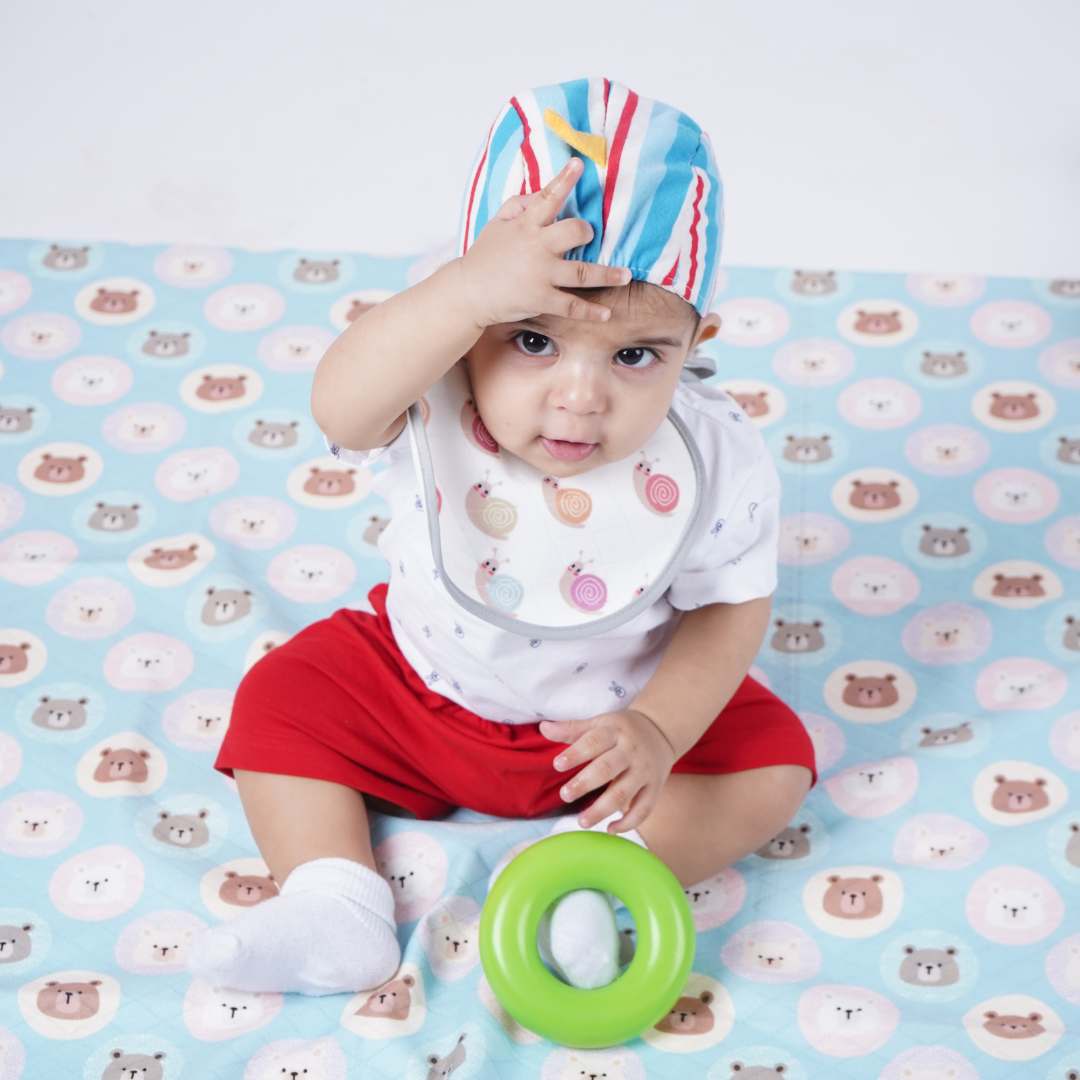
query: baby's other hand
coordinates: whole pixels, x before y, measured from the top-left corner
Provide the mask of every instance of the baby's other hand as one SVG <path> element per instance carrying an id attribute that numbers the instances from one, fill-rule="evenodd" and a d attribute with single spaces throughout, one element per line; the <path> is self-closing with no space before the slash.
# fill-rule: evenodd
<path id="1" fill-rule="evenodd" d="M 592 762 L 564 784 L 561 794 L 565 802 L 572 802 L 602 784 L 607 784 L 606 790 L 577 818 L 581 828 L 586 829 L 616 811 L 622 811 L 622 817 L 608 825 L 608 833 L 624 832 L 634 828 L 648 817 L 676 760 L 675 752 L 667 737 L 649 716 L 633 708 L 580 720 L 562 721 L 541 721 L 537 728 L 546 738 L 574 744 L 552 762 L 558 771 L 567 771 L 584 762 Z"/>

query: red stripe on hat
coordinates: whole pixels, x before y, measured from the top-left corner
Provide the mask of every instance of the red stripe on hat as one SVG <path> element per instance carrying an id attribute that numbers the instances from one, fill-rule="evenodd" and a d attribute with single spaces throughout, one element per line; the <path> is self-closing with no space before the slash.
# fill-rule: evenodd
<path id="1" fill-rule="evenodd" d="M 468 201 L 464 234 L 462 238 L 462 249 L 458 254 L 465 255 L 469 242 L 469 233 L 475 201 L 476 191 L 480 176 L 483 174 L 485 163 L 487 159 L 492 135 L 496 121 L 493 121 L 485 144 L 483 153 L 474 176 L 470 189 Z"/>
<path id="2" fill-rule="evenodd" d="M 679 261 L 679 256 L 676 256 L 676 258 L 670 269 L 663 279 L 661 283 L 664 286 L 671 285 L 675 279 L 676 274 Z"/>
<path id="3" fill-rule="evenodd" d="M 537 191 L 541 186 L 539 178 L 539 166 L 533 149 L 530 142 L 531 129 L 526 116 L 517 98 L 512 96 L 511 103 L 517 112 L 523 129 L 521 152 L 525 162 L 526 170 L 531 192 Z M 521 194 L 525 194 L 524 182 Z"/>
<path id="4" fill-rule="evenodd" d="M 635 92 L 629 91 L 612 143 L 609 155 L 602 210 L 602 234 L 606 234 L 609 211 L 617 181 L 621 156 L 627 137 L 632 118 L 637 106 L 638 96 Z"/>
<path id="5" fill-rule="evenodd" d="M 704 185 L 703 177 L 698 173 L 697 178 L 697 190 L 694 202 L 694 212 L 690 230 L 691 234 L 690 267 L 688 279 L 684 294 L 684 299 L 689 300 L 692 293 L 696 277 L 697 265 L 697 253 L 699 242 L 699 225 L 701 218 L 699 207 Z"/>

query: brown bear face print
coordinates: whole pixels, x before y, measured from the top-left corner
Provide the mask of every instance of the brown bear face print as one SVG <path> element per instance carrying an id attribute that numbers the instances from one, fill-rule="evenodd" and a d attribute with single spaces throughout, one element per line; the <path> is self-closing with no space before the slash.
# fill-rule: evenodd
<path id="1" fill-rule="evenodd" d="M 279 895 L 279 889 L 272 874 L 263 875 L 247 874 L 242 875 L 230 870 L 225 872 L 225 878 L 219 887 L 218 896 L 225 903 L 244 908 L 250 908 L 263 901 Z"/>
<path id="2" fill-rule="evenodd" d="M 681 996 L 662 1019 L 654 1026 L 657 1031 L 675 1035 L 699 1035 L 711 1031 L 715 1025 L 715 1016 L 710 1006 L 715 997 L 711 991 L 704 990 L 697 997 Z"/>
<path id="3" fill-rule="evenodd" d="M 368 310 L 375 306 L 375 303 L 361 301 L 357 299 L 353 299 L 346 314 L 346 321 L 352 323 Z"/>
<path id="4" fill-rule="evenodd" d="M 310 470 L 311 474 L 304 483 L 304 491 L 309 494 L 322 496 L 337 497 L 349 495 L 356 489 L 352 476 L 357 472 L 355 468 L 341 469 L 324 469 L 312 466 Z"/>
<path id="5" fill-rule="evenodd" d="M 39 991 L 36 998 L 36 1005 L 41 1014 L 57 1020 L 84 1020 L 96 1016 L 101 1008 L 98 987 L 102 985 L 102 980 L 92 980 L 88 982 L 61 982 L 51 979 Z"/>
<path id="6" fill-rule="evenodd" d="M 903 328 L 898 311 L 884 312 L 867 312 L 858 308 L 856 321 L 854 327 L 856 331 L 876 336 L 885 336 L 902 332 Z"/>
<path id="7" fill-rule="evenodd" d="M 31 647 L 29 643 L 24 642 L 17 645 L 9 644 L 0 644 L 0 676 L 17 674 L 28 669 L 28 655 Z"/>
<path id="8" fill-rule="evenodd" d="M 771 409 L 766 400 L 768 390 L 762 390 L 754 393 L 742 392 L 732 392 L 731 396 L 736 400 L 742 410 L 751 418 L 767 415 Z"/>
<path id="9" fill-rule="evenodd" d="M 897 491 L 898 481 L 892 480 L 887 483 L 873 482 L 869 483 L 856 479 L 852 481 L 853 489 L 849 496 L 849 505 L 859 509 L 878 511 L 892 509 L 901 505 L 901 499 Z"/>
<path id="10" fill-rule="evenodd" d="M 195 392 L 196 396 L 204 400 L 215 401 L 234 399 L 243 397 L 246 391 L 244 381 L 247 377 L 244 373 L 236 376 L 222 376 L 216 377 L 209 374 L 203 374 L 201 382 Z"/>
<path id="11" fill-rule="evenodd" d="M 164 570 L 176 570 L 184 568 L 196 560 L 197 543 L 193 543 L 186 548 L 153 548 L 151 554 L 144 557 L 143 561 L 145 565 L 153 569 Z"/>
<path id="12" fill-rule="evenodd" d="M 1029 813 L 1044 809 L 1049 805 L 1049 799 L 1045 790 L 1046 780 L 1040 776 L 1034 781 L 1007 778 L 999 773 L 994 778 L 996 785 L 990 802 L 994 809 L 1006 813 L 1014 814 Z"/>
<path id="13" fill-rule="evenodd" d="M 144 783 L 148 778 L 147 760 L 151 757 L 149 751 L 142 749 L 136 751 L 126 748 L 115 749 L 107 747 L 101 750 L 101 759 L 93 772 L 93 779 L 99 783 L 123 782 Z"/>
<path id="14" fill-rule="evenodd" d="M 984 1012 L 986 1020 L 982 1026 L 990 1034 L 1007 1039 L 1023 1039 L 1035 1037 L 1045 1033 L 1045 1028 L 1041 1025 L 1042 1015 L 1037 1012 L 1032 1012 L 1026 1017 L 1015 1014 L 998 1014 L 992 1010 Z"/>
<path id="15" fill-rule="evenodd" d="M 897 675 L 890 673 L 883 677 L 865 676 L 857 676 L 851 673 L 846 673 L 842 699 L 845 704 L 859 708 L 885 708 L 898 704 L 899 696 L 894 684 Z"/>
<path id="16" fill-rule="evenodd" d="M 137 304 L 136 300 L 139 290 L 135 289 L 128 292 L 116 290 L 108 290 L 99 286 L 96 297 L 90 302 L 90 308 L 97 312 L 105 314 L 127 314 L 136 310 Z"/>
<path id="17" fill-rule="evenodd" d="M 49 453 L 44 453 L 41 461 L 35 469 L 33 474 L 36 479 L 49 483 L 61 484 L 74 483 L 83 479 L 85 475 L 84 462 L 88 461 L 86 455 L 76 457 L 54 456 Z"/>
<path id="18" fill-rule="evenodd" d="M 875 874 L 870 877 L 842 877 L 838 875 L 829 875 L 827 879 L 830 884 L 822 900 L 823 909 L 828 914 L 845 919 L 864 919 L 874 917 L 882 913 L 884 900 L 880 885 L 883 878 L 881 874 Z"/>
<path id="19" fill-rule="evenodd" d="M 1014 598 L 1019 597 L 1039 597 L 1047 595 L 1041 584 L 1042 574 L 1037 574 L 1026 576 L 1007 576 L 996 572 L 993 576 L 995 584 L 991 592 L 993 596 Z"/>
<path id="20" fill-rule="evenodd" d="M 992 392 L 992 403 L 990 409 L 990 415 L 1001 419 L 1012 420 L 1025 420 L 1037 417 L 1040 413 L 1040 409 L 1036 401 L 1036 394 L 1031 392 L 1024 395 L 1014 394 L 1001 394 L 997 392 Z"/>
<path id="21" fill-rule="evenodd" d="M 396 1020 L 407 1020 L 411 1007 L 411 995 L 410 988 L 415 985 L 415 978 L 410 974 L 392 979 L 372 992 L 354 1015 Z"/>

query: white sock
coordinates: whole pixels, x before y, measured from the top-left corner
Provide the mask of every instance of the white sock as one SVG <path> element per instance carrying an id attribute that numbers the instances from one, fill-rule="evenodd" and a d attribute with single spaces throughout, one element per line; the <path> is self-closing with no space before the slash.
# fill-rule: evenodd
<path id="1" fill-rule="evenodd" d="M 288 876 L 279 894 L 222 925 L 205 931 L 193 940 L 187 960 L 188 971 L 216 986 L 254 992 L 296 992 L 315 996 L 372 989 L 387 981 L 399 967 L 401 954 L 396 934 L 393 893 L 387 880 L 360 862 L 342 858 L 320 858 L 298 865 Z"/>
<path id="2" fill-rule="evenodd" d="M 621 937 L 615 921 L 615 911 L 625 905 L 615 895 L 593 889 L 573 890 L 559 899 L 541 918 L 537 941 L 540 957 L 572 986 L 589 989 L 606 985 L 619 976 Z M 577 831 L 606 831 L 608 825 L 621 814 L 617 811 L 587 829 Z M 649 849 L 637 830 L 616 834 Z"/>

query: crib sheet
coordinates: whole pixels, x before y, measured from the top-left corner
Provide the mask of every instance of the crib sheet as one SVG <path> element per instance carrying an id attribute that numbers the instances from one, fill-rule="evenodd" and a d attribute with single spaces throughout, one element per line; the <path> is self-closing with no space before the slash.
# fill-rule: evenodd
<path id="1" fill-rule="evenodd" d="M 268 649 L 341 606 L 360 607 L 388 568 L 374 545 L 387 508 L 370 490 L 373 471 L 339 472 L 308 412 L 310 377 L 327 344 L 361 311 L 428 274 L 445 252 L 394 259 L 350 253 L 41 240 L 0 240 L 0 860 L 0 1080 L 236 1078 L 670 1078 L 1059 1078 L 1080 1066 L 1076 1024 L 1080 992 L 1080 820 L 1075 799 L 1080 763 L 1080 498 L 1080 280 L 727 267 L 714 302 L 724 329 L 706 348 L 746 422 L 759 425 L 784 480 L 780 578 L 770 629 L 751 671 L 797 709 L 813 736 L 822 780 L 787 827 L 759 851 L 687 891 L 699 936 L 691 975 L 668 1017 L 623 1047 L 585 1051 L 556 1046 L 517 1025 L 494 1001 L 479 964 L 476 923 L 489 885 L 515 854 L 574 819 L 500 820 L 464 809 L 433 823 L 373 812 L 373 844 L 395 888 L 402 968 L 380 991 L 320 998 L 223 992 L 187 975 L 182 957 L 193 932 L 242 911 L 246 885 L 267 885 L 233 782 L 211 770 L 238 679 Z"/>

